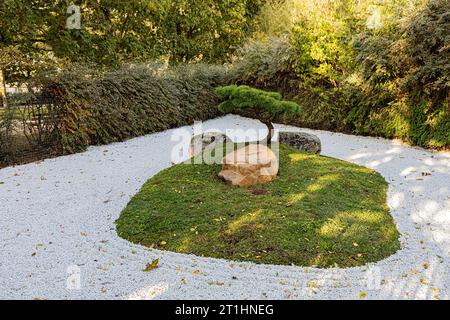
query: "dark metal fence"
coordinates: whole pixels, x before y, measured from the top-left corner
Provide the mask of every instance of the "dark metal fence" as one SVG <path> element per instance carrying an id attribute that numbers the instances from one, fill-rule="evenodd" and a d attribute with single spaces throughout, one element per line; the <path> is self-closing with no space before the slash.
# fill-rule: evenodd
<path id="1" fill-rule="evenodd" d="M 7 109 L 0 109 L 0 167 L 25 163 L 52 157 L 60 153 L 59 142 L 59 122 L 61 114 L 61 105 L 53 97 L 38 95 L 31 95 L 25 99 L 10 99 Z"/>

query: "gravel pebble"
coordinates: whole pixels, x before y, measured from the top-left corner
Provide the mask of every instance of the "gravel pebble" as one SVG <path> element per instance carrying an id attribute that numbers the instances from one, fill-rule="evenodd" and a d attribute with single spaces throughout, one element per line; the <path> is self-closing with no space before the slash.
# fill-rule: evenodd
<path id="1" fill-rule="evenodd" d="M 136 138 L 125 142 L 89 148 L 86 152 L 0 170 L 0 299 L 346 299 L 448 299 L 450 287 L 450 153 L 434 152 L 404 145 L 396 141 L 375 138 L 354 136 L 315 130 L 302 130 L 316 135 L 322 140 L 322 155 L 345 160 L 374 169 L 382 174 L 389 183 L 388 203 L 401 235 L 402 249 L 385 260 L 360 267 L 344 269 L 335 268 L 324 269 L 242 263 L 155 250 L 132 244 L 117 236 L 114 222 L 130 199 L 151 176 L 172 165 L 169 151 L 176 142 L 170 140 L 175 129 Z M 203 127 L 216 129 L 235 128 L 263 128 L 262 122 L 230 115 L 205 122 Z M 154 259 L 159 259 L 159 267 L 148 272 L 142 270 Z M 277 126 L 277 128 L 301 130 L 293 127 Z"/>

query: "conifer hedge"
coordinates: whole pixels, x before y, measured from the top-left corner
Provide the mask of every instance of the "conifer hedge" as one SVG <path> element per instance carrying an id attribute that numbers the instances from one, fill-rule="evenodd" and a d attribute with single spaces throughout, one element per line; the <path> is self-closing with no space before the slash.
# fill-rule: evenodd
<path id="1" fill-rule="evenodd" d="M 42 90 L 44 94 L 52 96 L 60 102 L 59 144 L 63 153 L 71 153 L 85 150 L 87 146 L 111 143 L 175 127 L 192 124 L 196 120 L 206 120 L 218 115 L 217 107 L 218 99 L 214 91 L 215 87 L 226 82 L 226 75 L 223 68 L 203 65 L 184 65 L 173 69 L 163 69 L 145 66 L 124 67 L 119 70 L 99 76 L 85 70 L 71 70 L 52 79 L 47 80 Z"/>

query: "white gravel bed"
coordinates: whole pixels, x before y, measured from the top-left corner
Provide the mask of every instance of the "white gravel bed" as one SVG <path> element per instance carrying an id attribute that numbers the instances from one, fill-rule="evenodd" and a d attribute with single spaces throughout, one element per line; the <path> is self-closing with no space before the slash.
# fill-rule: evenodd
<path id="1" fill-rule="evenodd" d="M 323 269 L 241 263 L 154 250 L 129 243 L 117 236 L 114 222 L 128 202 L 148 178 L 171 165 L 170 151 L 175 142 L 171 141 L 171 130 L 136 138 L 125 142 L 91 148 L 86 152 L 0 170 L 0 299 L 279 299 L 448 299 L 450 294 L 450 154 L 406 146 L 394 141 L 304 129 L 319 136 L 323 146 L 323 155 L 345 160 L 374 169 L 382 174 L 389 183 L 388 203 L 401 235 L 402 249 L 385 260 L 362 267 L 343 269 Z M 264 128 L 259 121 L 231 115 L 205 122 L 204 127 L 221 129 L 230 128 Z M 143 273 L 146 264 L 159 257 L 159 268 Z M 73 282 L 67 286 L 68 276 Z M 81 283 L 77 286 L 78 274 Z M 188 210 L 179 214 L 190 214 Z"/>

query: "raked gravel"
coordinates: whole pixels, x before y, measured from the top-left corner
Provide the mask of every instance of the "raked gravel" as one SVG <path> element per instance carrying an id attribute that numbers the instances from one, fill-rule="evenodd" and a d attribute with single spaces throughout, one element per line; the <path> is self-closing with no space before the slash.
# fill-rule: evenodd
<path id="1" fill-rule="evenodd" d="M 450 294 L 450 153 L 434 152 L 403 145 L 394 141 L 304 129 L 319 136 L 323 145 L 323 155 L 345 160 L 374 169 L 382 174 L 389 183 L 388 203 L 401 235 L 402 248 L 395 254 L 380 262 L 348 269 L 324 269 L 242 263 L 155 250 L 132 244 L 117 236 L 114 222 L 128 202 L 148 178 L 171 165 L 171 148 L 177 143 L 171 140 L 174 129 L 137 138 L 122 143 L 93 147 L 86 152 L 0 170 L 0 298 L 37 299 L 315 299 L 448 299 Z M 203 128 L 265 128 L 259 121 L 231 115 L 205 122 Z M 159 268 L 143 273 L 146 264 L 159 257 Z M 80 287 L 75 286 L 79 275 Z M 179 214 L 190 214 L 188 210 Z"/>

